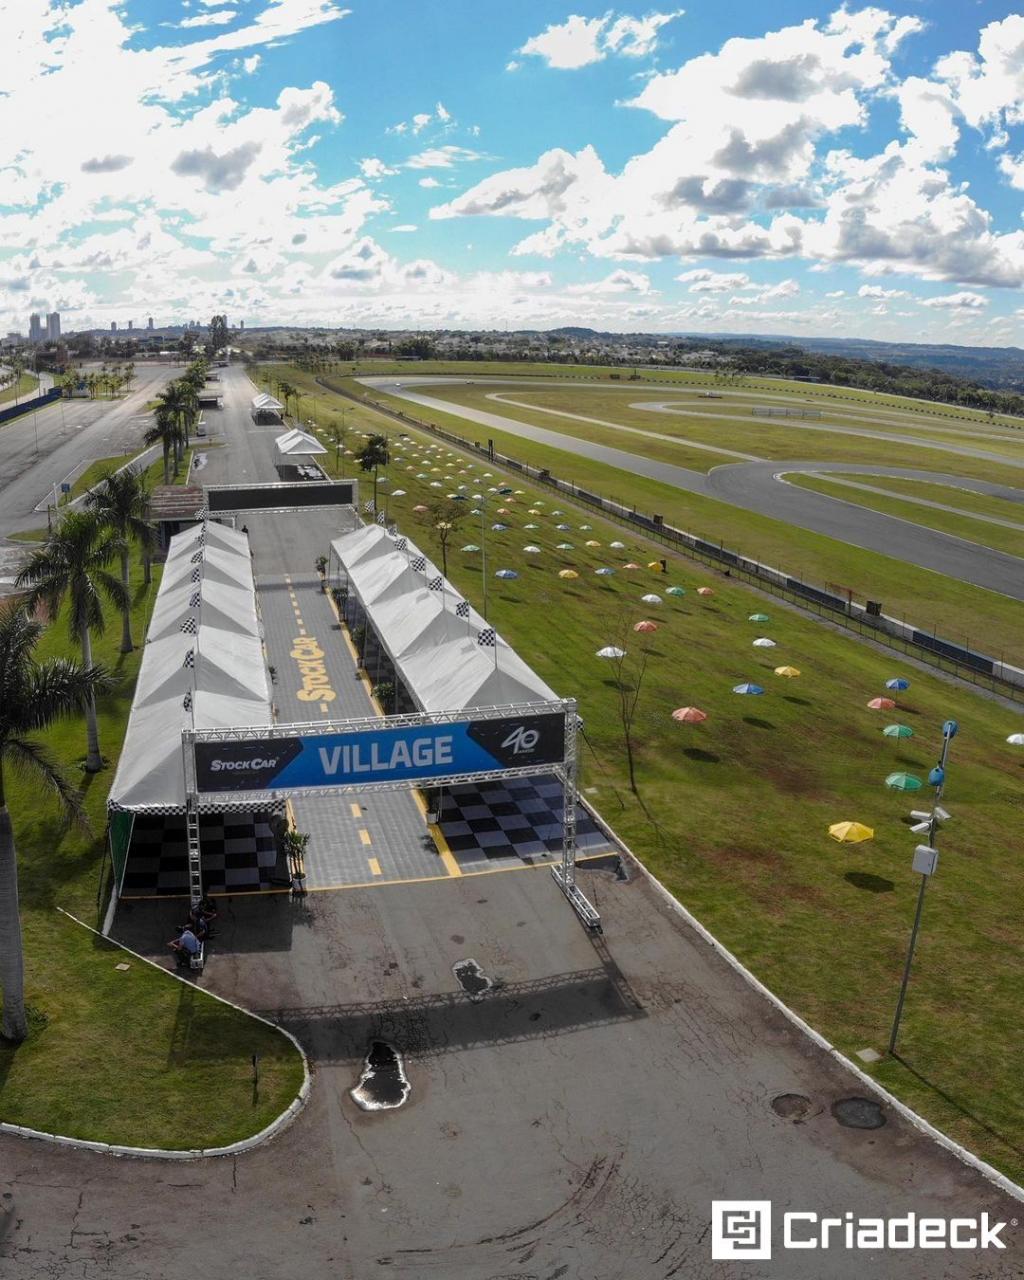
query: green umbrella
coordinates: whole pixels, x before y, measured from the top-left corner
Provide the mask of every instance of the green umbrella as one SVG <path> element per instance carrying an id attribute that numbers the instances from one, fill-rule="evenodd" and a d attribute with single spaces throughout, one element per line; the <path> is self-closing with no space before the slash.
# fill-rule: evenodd
<path id="1" fill-rule="evenodd" d="M 666 589 L 666 594 L 675 597 L 680 597 L 685 595 L 685 589 L 678 586 L 672 586 Z"/>
<path id="2" fill-rule="evenodd" d="M 882 731 L 884 735 L 890 738 L 901 739 L 913 737 L 913 731 L 911 727 L 900 724 L 893 724 L 885 727 Z"/>
<path id="3" fill-rule="evenodd" d="M 755 613 L 749 616 L 748 620 L 757 623 L 766 623 L 770 621 L 769 615 L 762 613 Z"/>
<path id="4" fill-rule="evenodd" d="M 904 791 L 915 791 L 923 787 L 923 782 L 918 778 L 907 773 L 897 772 L 887 776 L 885 780 L 886 786 L 893 790 Z"/>

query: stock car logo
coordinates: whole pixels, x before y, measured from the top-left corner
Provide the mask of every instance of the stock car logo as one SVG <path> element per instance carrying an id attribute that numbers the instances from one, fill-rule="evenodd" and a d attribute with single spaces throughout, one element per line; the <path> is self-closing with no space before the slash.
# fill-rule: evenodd
<path id="1" fill-rule="evenodd" d="M 514 755 L 531 752 L 536 748 L 541 735 L 537 729 L 528 729 L 523 726 L 518 726 L 502 743 L 502 748 L 511 748 Z"/>
<path id="2" fill-rule="evenodd" d="M 771 1201 L 719 1201 L 712 1201 L 712 1260 L 763 1260 L 771 1258 Z"/>

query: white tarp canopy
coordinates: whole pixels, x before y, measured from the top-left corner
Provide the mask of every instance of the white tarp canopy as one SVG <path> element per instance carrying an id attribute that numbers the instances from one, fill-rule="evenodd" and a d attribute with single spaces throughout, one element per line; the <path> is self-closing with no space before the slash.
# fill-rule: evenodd
<path id="1" fill-rule="evenodd" d="M 262 392 L 253 397 L 251 404 L 251 412 L 256 413 L 263 411 L 270 412 L 278 412 L 282 411 L 284 407 L 282 403 L 268 393 Z"/>
<path id="2" fill-rule="evenodd" d="M 190 528 L 172 538 L 148 633 L 121 757 L 108 800 L 108 807 L 139 812 L 181 812 L 186 804 L 181 738 L 182 730 L 271 725 L 270 687 L 263 652 L 248 537 L 213 522 Z"/>
<path id="3" fill-rule="evenodd" d="M 331 548 L 348 580 L 348 588 L 361 605 L 400 678 L 421 711 L 433 712 L 557 700 L 558 695 L 496 634 L 494 646 L 479 644 L 479 635 L 489 625 L 407 538 L 405 550 L 399 550 L 394 539 L 379 525 L 367 525 L 337 538 Z M 429 583 L 441 580 L 442 590 L 431 590 Z M 412 567 L 422 559 L 423 569 Z M 463 617 L 455 611 L 463 604 Z"/>
<path id="4" fill-rule="evenodd" d="M 294 429 L 276 438 L 275 442 L 278 452 L 284 456 L 310 456 L 323 455 L 327 453 L 327 448 L 313 436 L 298 429 Z"/>

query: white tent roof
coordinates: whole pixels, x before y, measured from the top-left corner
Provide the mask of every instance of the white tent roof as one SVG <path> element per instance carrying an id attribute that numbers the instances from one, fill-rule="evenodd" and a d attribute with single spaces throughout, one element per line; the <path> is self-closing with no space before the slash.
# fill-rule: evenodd
<path id="1" fill-rule="evenodd" d="M 275 442 L 278 452 L 286 456 L 313 456 L 326 454 L 327 450 L 315 437 L 298 429 L 294 429 L 278 437 Z"/>
<path id="2" fill-rule="evenodd" d="M 557 700 L 558 695 L 498 636 L 494 647 L 479 645 L 477 636 L 489 624 L 471 607 L 467 617 L 458 617 L 455 610 L 461 596 L 446 580 L 441 591 L 431 591 L 427 583 L 442 576 L 436 566 L 424 557 L 426 569 L 417 572 L 410 565 L 421 553 L 407 540 L 406 551 L 398 551 L 394 539 L 378 525 L 368 525 L 339 537 L 331 545 L 348 578 L 349 585 L 395 665 L 396 671 L 420 709 L 426 712 Z"/>
<path id="3" fill-rule="evenodd" d="M 146 642 L 124 744 L 108 803 L 113 808 L 147 812 L 175 812 L 184 809 L 185 791 L 181 738 L 182 729 L 270 725 L 270 693 L 261 640 L 248 540 L 243 534 L 209 522 L 189 529 L 172 539 Z"/>
<path id="4" fill-rule="evenodd" d="M 253 412 L 264 411 L 269 411 L 278 412 L 284 409 L 282 403 L 268 393 L 262 392 L 253 397 L 251 404 L 251 408 Z"/>

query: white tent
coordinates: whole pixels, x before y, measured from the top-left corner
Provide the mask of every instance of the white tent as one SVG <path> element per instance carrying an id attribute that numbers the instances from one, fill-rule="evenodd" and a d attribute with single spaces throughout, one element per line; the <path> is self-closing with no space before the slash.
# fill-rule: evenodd
<path id="1" fill-rule="evenodd" d="M 265 411 L 268 412 L 278 412 L 282 411 L 284 407 L 282 403 L 268 393 L 262 392 L 253 397 L 251 404 L 251 409 L 253 413 Z"/>
<path id="2" fill-rule="evenodd" d="M 406 538 L 406 550 L 399 550 L 394 539 L 379 526 L 368 524 L 333 541 L 332 551 L 347 578 L 348 588 L 360 604 L 400 678 L 420 710 L 428 713 L 513 704 L 555 701 L 558 695 L 496 634 L 493 645 L 480 645 L 478 637 L 488 624 L 471 606 L 463 617 L 455 613 L 460 595 Z M 429 582 L 441 580 L 443 590 L 430 590 Z M 421 560 L 423 569 L 412 567 Z"/>
<path id="3" fill-rule="evenodd" d="M 327 450 L 315 437 L 296 428 L 276 438 L 275 445 L 280 454 L 287 457 L 296 456 L 314 456 L 327 454 Z"/>
<path id="4" fill-rule="evenodd" d="M 121 757 L 108 800 L 108 808 L 153 813 L 182 812 L 186 803 L 181 736 L 183 730 L 268 725 L 272 722 L 269 686 L 262 644 L 247 536 L 210 522 L 184 531 L 172 539 L 148 634 Z"/>

